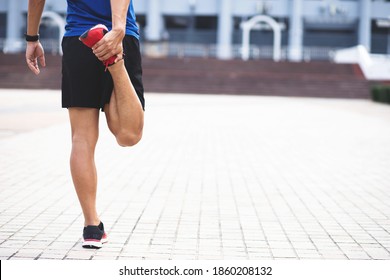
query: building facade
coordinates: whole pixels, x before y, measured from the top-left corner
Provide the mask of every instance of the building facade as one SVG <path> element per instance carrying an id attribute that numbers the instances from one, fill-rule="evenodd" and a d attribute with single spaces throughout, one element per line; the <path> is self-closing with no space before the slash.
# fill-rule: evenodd
<path id="1" fill-rule="evenodd" d="M 390 1 L 385 0 L 235 0 L 133 0 L 136 11 L 145 52 L 150 55 L 174 55 L 215 56 L 222 59 L 229 59 L 242 56 L 243 51 L 244 27 L 254 17 L 260 15 L 250 28 L 248 56 L 253 59 L 260 58 L 271 58 L 275 51 L 274 47 L 276 31 L 280 29 L 280 58 L 295 61 L 306 59 L 327 59 L 332 50 L 360 45 L 364 46 L 373 53 L 390 54 Z M 23 50 L 23 35 L 26 23 L 27 0 L 0 0 L 0 50 L 7 52 L 17 52 Z M 46 12 L 41 29 L 42 40 L 46 40 L 47 48 L 52 48 L 54 53 L 59 47 L 59 39 L 66 12 L 66 0 L 46 0 Z"/>

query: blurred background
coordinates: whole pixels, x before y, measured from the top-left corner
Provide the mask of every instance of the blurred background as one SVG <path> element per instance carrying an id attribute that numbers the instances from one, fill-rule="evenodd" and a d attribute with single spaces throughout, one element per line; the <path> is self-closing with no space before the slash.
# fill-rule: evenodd
<path id="1" fill-rule="evenodd" d="M 27 0 L 0 0 L 0 259 L 366 259 L 390 259 L 390 106 L 370 101 L 390 102 L 390 1 L 378 0 L 133 0 L 141 35 L 146 104 L 144 139 L 133 148 L 124 150 L 117 145 L 102 117 L 96 160 L 99 171 L 99 208 L 111 238 L 107 249 L 84 251 L 79 242 L 82 217 L 69 174 L 70 129 L 67 111 L 61 108 L 61 39 L 65 24 L 66 0 L 47 0 L 40 31 L 41 40 L 46 52 L 47 67 L 37 77 L 27 68 L 24 56 Z"/>
<path id="2" fill-rule="evenodd" d="M 167 42 L 167 46 L 160 46 L 155 55 L 174 56 L 207 56 L 223 58 L 241 58 L 240 50 L 243 38 L 244 25 L 252 16 L 265 15 L 278 24 L 281 30 L 282 59 L 295 60 L 329 60 L 331 51 L 361 44 L 374 53 L 390 54 L 390 1 L 382 0 L 371 1 L 363 0 L 244 0 L 237 1 L 226 0 L 133 0 L 135 7 L 143 41 L 150 42 Z M 5 52 L 17 52 L 23 49 L 23 34 L 25 30 L 27 1 L 19 0 L 0 0 L 0 48 Z M 46 0 L 46 15 L 41 28 L 41 35 L 48 51 L 54 53 L 59 51 L 58 40 L 66 14 L 66 1 Z M 273 42 L 273 28 L 265 21 L 259 21 L 252 27 L 251 37 L 250 57 L 254 59 L 272 58 Z"/>
<path id="3" fill-rule="evenodd" d="M 368 98 L 373 84 L 386 84 L 390 77 L 390 0 L 267 0 L 133 0 L 140 29 L 147 91 L 173 92 L 253 94 L 257 95 L 343 97 Z M 38 80 L 31 82 L 29 77 L 23 77 L 27 72 L 25 68 L 15 69 L 14 73 L 0 72 L 0 82 L 3 87 L 43 88 L 58 89 L 60 85 L 60 71 L 61 40 L 64 30 L 66 11 L 66 1 L 47 0 L 40 33 L 46 53 L 53 56 L 48 58 L 48 71 Z M 26 29 L 27 0 L 0 0 L 0 57 L 3 67 L 20 63 L 24 64 L 23 59 L 17 59 L 12 56 L 23 53 L 25 46 L 23 35 Z"/>

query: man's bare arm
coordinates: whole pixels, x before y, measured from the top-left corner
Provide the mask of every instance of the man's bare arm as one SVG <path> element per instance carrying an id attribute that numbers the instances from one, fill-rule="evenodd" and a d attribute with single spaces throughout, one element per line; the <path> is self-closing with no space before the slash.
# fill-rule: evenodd
<path id="1" fill-rule="evenodd" d="M 39 26 L 44 7 L 45 3 L 45 0 L 29 0 L 28 5 L 27 27 L 27 34 L 30 35 L 37 35 L 39 32 Z"/>
<path id="2" fill-rule="evenodd" d="M 127 14 L 131 0 L 111 0 L 112 20 L 113 30 L 119 31 L 123 32 L 123 37 L 125 34 L 126 26 Z"/>
<path id="3" fill-rule="evenodd" d="M 117 55 L 123 52 L 122 42 L 125 35 L 127 18 L 127 14 L 131 0 L 110 0 L 111 4 L 112 16 L 112 30 L 105 35 L 103 39 L 98 42 L 93 48 L 94 54 L 102 61 L 106 60 L 112 56 Z"/>

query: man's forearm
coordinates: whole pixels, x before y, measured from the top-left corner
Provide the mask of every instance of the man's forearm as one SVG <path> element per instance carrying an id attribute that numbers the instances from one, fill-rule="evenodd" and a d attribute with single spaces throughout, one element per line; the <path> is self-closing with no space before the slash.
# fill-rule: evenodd
<path id="1" fill-rule="evenodd" d="M 34 35 L 38 34 L 39 30 L 39 26 L 41 18 L 45 3 L 45 0 L 29 0 L 28 7 L 27 28 L 27 34 L 30 35 Z"/>
<path id="2" fill-rule="evenodd" d="M 115 30 L 119 30 L 125 32 L 126 26 L 127 13 L 129 8 L 130 2 L 132 0 L 109 0 L 111 1 L 112 19 L 112 29 Z"/>

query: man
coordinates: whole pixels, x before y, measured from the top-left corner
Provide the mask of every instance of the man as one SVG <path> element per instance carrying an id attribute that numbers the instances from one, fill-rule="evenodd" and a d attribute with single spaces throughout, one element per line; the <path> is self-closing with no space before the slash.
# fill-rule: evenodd
<path id="1" fill-rule="evenodd" d="M 68 0 L 66 32 L 62 44 L 63 51 L 62 80 L 62 108 L 68 108 L 72 135 L 72 147 L 70 159 L 70 165 L 73 182 L 79 199 L 85 220 L 83 232 L 83 248 L 100 248 L 107 239 L 103 224 L 98 216 L 96 207 L 97 175 L 94 158 L 95 147 L 98 139 L 98 130 L 99 108 L 105 113 L 109 129 L 114 135 L 119 145 L 124 146 L 132 146 L 139 142 L 142 136 L 144 117 L 144 104 L 141 61 L 139 46 L 139 34 L 135 19 L 132 0 Z M 44 68 L 45 63 L 44 51 L 39 41 L 39 25 L 46 0 L 29 0 L 26 38 L 27 42 L 26 55 L 26 61 L 29 68 L 36 74 L 40 73 L 39 63 Z M 109 29 L 107 33 L 105 26 Z"/>

